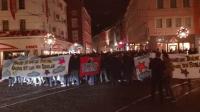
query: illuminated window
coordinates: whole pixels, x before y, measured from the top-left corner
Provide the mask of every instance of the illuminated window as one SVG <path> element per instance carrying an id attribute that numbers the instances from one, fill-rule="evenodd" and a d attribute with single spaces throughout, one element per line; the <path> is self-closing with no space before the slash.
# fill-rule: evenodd
<path id="1" fill-rule="evenodd" d="M 172 27 L 172 19 L 168 18 L 170 19 L 166 19 L 166 27 L 168 28 Z"/>
<path id="2" fill-rule="evenodd" d="M 170 7 L 173 8 L 177 8 L 177 1 L 175 0 L 170 0 Z"/>
<path id="3" fill-rule="evenodd" d="M 2 21 L 3 27 L 3 31 L 8 31 L 9 29 L 9 24 L 8 20 L 4 20 Z"/>
<path id="4" fill-rule="evenodd" d="M 176 20 L 176 27 L 181 27 L 182 26 L 182 22 L 181 18 L 176 18 L 175 22 Z"/>
<path id="5" fill-rule="evenodd" d="M 1 7 L 2 5 L 2 10 L 8 10 L 8 4 L 7 0 L 2 0 Z"/>
<path id="6" fill-rule="evenodd" d="M 156 22 L 156 28 L 162 28 L 162 19 L 157 19 Z"/>
<path id="7" fill-rule="evenodd" d="M 184 8 L 189 7 L 190 7 L 190 1 L 188 0 L 183 0 L 183 6 Z"/>
<path id="8" fill-rule="evenodd" d="M 25 0 L 19 0 L 19 9 L 25 9 Z"/>
<path id="9" fill-rule="evenodd" d="M 162 0 L 157 0 L 157 8 L 159 9 L 163 9 L 164 7 L 164 1 Z"/>

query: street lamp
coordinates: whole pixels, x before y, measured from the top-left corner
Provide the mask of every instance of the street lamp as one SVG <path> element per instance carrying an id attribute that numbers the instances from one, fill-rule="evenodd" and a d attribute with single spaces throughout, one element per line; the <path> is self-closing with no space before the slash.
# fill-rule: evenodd
<path id="1" fill-rule="evenodd" d="M 50 54 L 51 56 L 51 52 L 52 48 L 56 41 L 56 39 L 54 35 L 50 33 L 47 33 L 47 35 L 45 35 L 44 40 L 45 44 L 47 44 L 49 46 L 50 50 Z"/>

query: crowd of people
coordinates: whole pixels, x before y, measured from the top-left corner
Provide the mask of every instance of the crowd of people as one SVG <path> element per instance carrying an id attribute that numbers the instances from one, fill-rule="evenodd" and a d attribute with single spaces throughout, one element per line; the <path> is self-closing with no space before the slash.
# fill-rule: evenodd
<path id="1" fill-rule="evenodd" d="M 66 74 L 62 74 L 58 76 L 46 77 L 19 77 L 21 76 L 13 77 L 9 77 L 9 86 L 14 86 L 14 84 L 18 83 L 22 84 L 25 83 L 31 85 L 37 86 L 38 85 L 44 85 L 53 86 L 58 84 L 56 83 L 63 85 L 61 86 L 79 85 L 83 83 L 88 83 L 89 85 L 93 85 L 98 83 L 109 82 L 114 85 L 120 82 L 132 83 L 131 82 L 131 80 L 134 73 L 135 68 L 133 58 L 134 57 L 146 54 L 149 52 L 145 51 L 130 51 L 128 52 L 122 52 L 104 53 L 96 54 L 98 53 L 86 54 L 72 54 L 69 63 L 68 73 Z M 82 56 L 99 57 L 100 59 L 100 69 L 99 73 L 92 76 L 88 76 L 80 77 L 80 57 L 84 57 Z M 45 72 L 44 74 L 49 74 Z"/>
<path id="2" fill-rule="evenodd" d="M 50 86 L 55 86 L 59 84 L 64 87 L 67 86 L 78 86 L 81 84 L 86 83 L 90 85 L 93 85 L 99 83 L 109 83 L 113 85 L 119 84 L 122 83 L 131 84 L 136 69 L 134 63 L 134 57 L 145 55 L 149 53 L 148 51 L 122 51 L 124 52 L 103 53 L 99 54 L 93 53 L 95 54 L 87 54 L 87 56 L 98 57 L 100 57 L 101 60 L 100 65 L 100 70 L 98 74 L 92 76 L 88 76 L 80 77 L 79 73 L 80 67 L 80 57 L 85 56 L 85 54 L 79 55 L 81 54 L 73 54 L 70 59 L 69 64 L 68 74 L 63 74 L 59 76 L 45 77 L 32 78 L 14 77 L 10 77 L 9 80 L 9 86 L 14 86 L 15 83 L 19 83 L 21 84 L 25 83 L 30 84 L 37 86 L 37 84 L 41 85 Z M 168 55 L 166 52 L 162 52 L 155 51 L 156 57 L 151 59 L 150 60 L 149 69 L 151 69 L 151 91 L 152 101 L 155 97 L 155 92 L 158 90 L 160 97 L 160 101 L 163 102 L 164 96 L 163 89 L 168 97 L 169 95 L 171 99 L 171 100 L 175 100 L 172 89 L 171 88 L 171 83 L 173 67 Z M 163 57 L 161 58 L 161 53 Z"/>

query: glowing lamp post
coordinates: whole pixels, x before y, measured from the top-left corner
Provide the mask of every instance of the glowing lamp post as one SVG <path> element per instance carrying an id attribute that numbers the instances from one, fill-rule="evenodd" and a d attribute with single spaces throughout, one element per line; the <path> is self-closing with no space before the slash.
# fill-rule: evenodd
<path id="1" fill-rule="evenodd" d="M 177 32 L 177 36 L 180 38 L 187 38 L 187 37 L 189 34 L 189 30 L 187 28 L 181 27 Z"/>
<path id="2" fill-rule="evenodd" d="M 54 35 L 50 33 L 47 33 L 47 34 L 44 38 L 45 45 L 46 44 L 49 46 L 50 50 L 50 54 L 51 56 L 51 52 L 52 48 L 56 41 L 56 39 Z"/>

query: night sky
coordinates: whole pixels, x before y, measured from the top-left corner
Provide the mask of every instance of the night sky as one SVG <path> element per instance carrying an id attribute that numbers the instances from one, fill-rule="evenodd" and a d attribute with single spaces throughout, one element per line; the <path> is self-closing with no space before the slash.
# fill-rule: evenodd
<path id="1" fill-rule="evenodd" d="M 113 25 L 119 20 L 121 19 L 125 11 L 129 0 L 84 0 L 84 1 L 86 8 L 90 14 L 92 19 L 92 32 L 93 36 L 97 34 L 103 30 L 108 28 Z"/>

